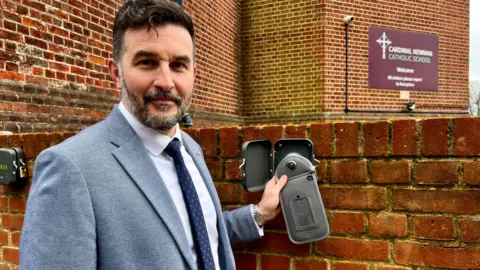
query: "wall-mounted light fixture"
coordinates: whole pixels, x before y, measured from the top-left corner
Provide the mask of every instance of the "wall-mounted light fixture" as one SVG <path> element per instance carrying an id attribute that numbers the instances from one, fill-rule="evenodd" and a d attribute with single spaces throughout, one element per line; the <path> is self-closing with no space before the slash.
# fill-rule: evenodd
<path id="1" fill-rule="evenodd" d="M 406 107 L 408 111 L 413 111 L 415 108 L 415 102 L 408 102 L 407 104 L 406 102 Z"/>
<path id="2" fill-rule="evenodd" d="M 345 16 L 344 19 L 344 23 L 347 25 L 354 21 L 354 16 Z"/>
<path id="3" fill-rule="evenodd" d="M 181 121 L 182 123 L 185 128 L 192 128 L 194 126 L 192 118 L 189 113 L 186 113 L 182 116 Z"/>

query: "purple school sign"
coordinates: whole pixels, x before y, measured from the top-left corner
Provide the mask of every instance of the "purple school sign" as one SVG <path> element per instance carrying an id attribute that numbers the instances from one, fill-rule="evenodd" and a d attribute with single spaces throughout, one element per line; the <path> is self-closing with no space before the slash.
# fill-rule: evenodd
<path id="1" fill-rule="evenodd" d="M 438 35 L 425 34 L 403 31 L 380 27 L 370 26 L 369 29 L 369 87 L 380 89 L 412 90 L 423 91 L 438 91 L 438 61 L 439 39 Z"/>

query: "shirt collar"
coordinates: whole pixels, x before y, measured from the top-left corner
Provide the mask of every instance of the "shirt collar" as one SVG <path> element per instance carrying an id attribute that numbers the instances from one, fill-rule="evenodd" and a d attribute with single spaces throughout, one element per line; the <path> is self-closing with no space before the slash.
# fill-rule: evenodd
<path id="1" fill-rule="evenodd" d="M 180 130 L 178 122 L 175 127 L 175 133 L 172 138 L 157 131 L 147 126 L 142 123 L 131 114 L 126 108 L 121 101 L 118 107 L 120 111 L 137 134 L 143 143 L 145 147 L 152 155 L 157 156 L 161 154 L 165 148 L 166 148 L 173 138 L 177 138 L 180 142 L 181 146 L 183 143 Z"/>

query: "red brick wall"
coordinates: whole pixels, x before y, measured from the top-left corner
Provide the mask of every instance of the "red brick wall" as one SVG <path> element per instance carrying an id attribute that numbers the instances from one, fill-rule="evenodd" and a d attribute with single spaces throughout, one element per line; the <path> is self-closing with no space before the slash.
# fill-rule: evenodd
<path id="1" fill-rule="evenodd" d="M 18 1 L 2 0 L 3 15 L 0 26 L 0 111 L 0 128 L 16 132 L 75 130 L 88 126 L 106 117 L 111 108 L 118 100 L 119 92 L 115 89 L 107 70 L 106 61 L 111 51 L 111 30 L 117 3 L 109 0 L 101 1 L 60 1 L 56 0 L 32 1 Z"/>
<path id="2" fill-rule="evenodd" d="M 239 34 L 239 2 L 234 0 L 212 1 L 185 1 L 185 9 L 190 12 L 194 21 L 196 27 L 197 43 L 197 68 L 196 85 L 193 97 L 194 99 L 192 109 L 196 111 L 200 111 L 206 114 L 214 112 L 215 118 L 229 116 L 232 122 L 239 118 L 242 103 L 239 80 L 239 67 L 238 58 L 239 48 L 238 44 Z M 205 118 L 205 116 L 199 118 Z"/>
<path id="3" fill-rule="evenodd" d="M 106 62 L 111 53 L 111 32 L 114 16 L 122 0 L 77 0 L 61 1 L 57 0 L 23 1 L 1 0 L 2 14 L 0 21 L 0 129 L 23 133 L 27 132 L 66 131 L 78 130 L 97 122 L 107 116 L 114 104 L 118 103 L 119 94 L 108 73 Z M 192 114 L 203 119 L 222 119 L 222 123 L 237 122 L 241 103 L 239 91 L 237 53 L 238 6 L 235 0 L 227 1 L 211 1 L 206 5 L 197 1 L 187 1 L 184 6 L 193 16 L 197 29 L 197 57 L 198 71 L 192 109 Z"/>
<path id="4" fill-rule="evenodd" d="M 317 172 L 320 189 L 332 232 L 327 239 L 309 244 L 295 245 L 289 241 L 282 214 L 266 225 L 264 239 L 234 247 L 238 269 L 275 269 L 297 270 L 314 269 L 414 269 L 418 266 L 437 268 L 479 269 L 480 239 L 480 161 L 480 119 L 464 118 L 440 119 L 379 121 L 375 122 L 343 122 L 290 126 L 255 126 L 249 127 L 190 129 L 186 131 L 200 143 L 219 194 L 225 208 L 230 209 L 249 203 L 257 203 L 261 197 L 261 192 L 249 193 L 242 189 L 240 172 L 238 168 L 241 163 L 241 144 L 247 140 L 268 139 L 273 142 L 280 138 L 309 138 L 315 144 L 315 156 L 320 162 Z M 10 185 L 0 187 L 0 245 L 2 256 L 0 262 L 0 269 L 14 269 L 18 263 L 19 236 L 21 231 L 29 185 L 20 188 Z M 39 133 L 0 136 L 0 147 L 23 147 L 26 156 L 29 174 L 31 177 L 35 158 L 42 150 L 63 140 L 74 133 Z"/>
<path id="5" fill-rule="evenodd" d="M 399 90 L 380 90 L 368 88 L 368 26 L 372 25 L 404 30 L 438 35 L 440 40 L 439 81 L 439 92 L 410 92 L 410 101 L 415 101 L 418 110 L 466 111 L 468 107 L 469 3 L 461 0 L 417 1 L 410 0 L 400 1 L 296 1 L 292 0 L 272 1 L 246 1 L 242 4 L 242 58 L 243 68 L 244 114 L 246 123 L 295 123 L 327 119 L 349 118 L 343 112 L 345 105 L 345 30 L 342 17 L 353 14 L 355 21 L 349 26 L 349 109 L 372 110 L 396 110 L 405 109 L 405 103 L 409 100 L 401 100 Z M 384 114 L 366 114 L 356 118 L 389 118 L 391 113 Z"/>
<path id="6" fill-rule="evenodd" d="M 457 0 L 387 2 L 383 1 L 296 1 L 292 0 L 272 1 L 187 1 L 184 6 L 192 15 L 197 27 L 197 56 L 198 72 L 191 111 L 197 126 L 216 126 L 228 124 L 293 123 L 341 118 L 346 119 L 385 118 L 392 114 L 344 114 L 345 70 L 343 15 L 354 15 L 356 19 L 350 28 L 350 109 L 404 109 L 406 101 L 399 99 L 399 90 L 372 90 L 368 88 L 368 53 L 367 37 L 369 24 L 440 35 L 440 68 L 439 91 L 435 93 L 411 92 L 410 100 L 416 102 L 418 110 L 465 110 L 468 106 L 468 24 L 469 13 L 468 2 Z M 62 1 L 56 0 L 24 1 L 2 0 L 3 15 L 0 24 L 0 129 L 21 132 L 69 131 L 81 129 L 103 119 L 118 100 L 119 93 L 115 88 L 107 72 L 106 61 L 111 51 L 111 28 L 115 11 L 123 0 L 78 0 Z"/>

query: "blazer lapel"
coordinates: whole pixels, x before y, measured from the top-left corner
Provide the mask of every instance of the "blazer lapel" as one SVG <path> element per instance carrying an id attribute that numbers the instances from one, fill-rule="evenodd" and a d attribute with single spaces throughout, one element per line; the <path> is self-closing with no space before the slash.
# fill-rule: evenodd
<path id="1" fill-rule="evenodd" d="M 166 186 L 157 171 L 154 164 L 140 139 L 117 108 L 115 108 L 108 119 L 111 142 L 119 147 L 113 151 L 113 154 L 147 198 L 155 209 L 160 217 L 164 222 L 172 235 L 191 269 L 196 269 L 186 236 L 183 231 L 178 229 L 183 227 L 175 205 Z"/>
<path id="2" fill-rule="evenodd" d="M 234 259 L 229 240 L 228 235 L 225 224 L 223 218 L 223 213 L 220 201 L 218 197 L 216 189 L 214 185 L 207 166 L 200 148 L 196 147 L 196 143 L 187 135 L 182 132 L 182 139 L 184 143 L 185 148 L 192 158 L 201 175 L 204 182 L 207 188 L 214 205 L 218 219 L 217 226 L 219 237 L 219 255 L 220 265 L 221 269 L 227 269 L 225 270 L 235 269 Z"/>

